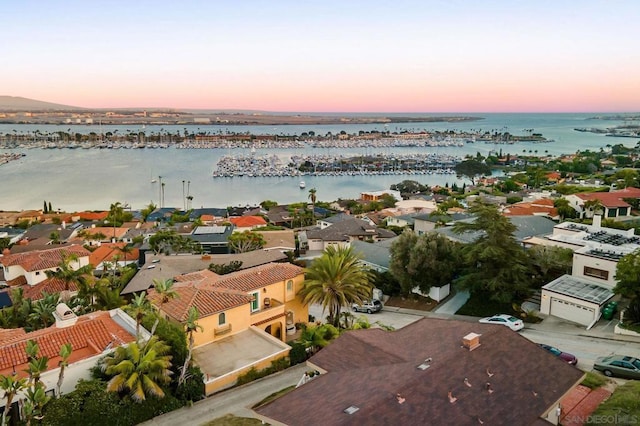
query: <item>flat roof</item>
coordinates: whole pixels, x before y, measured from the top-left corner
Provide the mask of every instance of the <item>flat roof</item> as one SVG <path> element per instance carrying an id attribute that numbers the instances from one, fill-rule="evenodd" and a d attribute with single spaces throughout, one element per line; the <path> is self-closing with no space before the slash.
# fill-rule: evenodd
<path id="1" fill-rule="evenodd" d="M 569 275 L 564 275 L 542 287 L 542 289 L 600 305 L 610 299 L 614 294 L 611 289 L 599 285 L 586 279 Z"/>

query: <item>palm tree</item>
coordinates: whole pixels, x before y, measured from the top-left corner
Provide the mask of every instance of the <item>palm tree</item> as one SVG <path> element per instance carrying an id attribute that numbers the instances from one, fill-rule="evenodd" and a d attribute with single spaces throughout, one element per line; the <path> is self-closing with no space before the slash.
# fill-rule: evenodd
<path id="1" fill-rule="evenodd" d="M 316 188 L 311 188 L 309 191 L 309 195 L 308 197 L 310 200 L 312 204 L 312 215 L 315 215 L 315 203 L 317 199 L 316 196 L 316 192 L 317 192 Z"/>
<path id="2" fill-rule="evenodd" d="M 27 387 L 27 378 L 19 378 L 16 374 L 7 376 L 0 375 L 0 388 L 4 393 L 3 397 L 6 399 L 5 410 L 3 411 L 0 426 L 4 426 L 6 424 L 6 420 L 10 412 L 13 400 L 16 395 L 20 392 Z"/>
<path id="3" fill-rule="evenodd" d="M 124 246 L 119 248 L 119 251 L 123 253 L 123 256 L 124 266 L 128 265 L 126 264 L 127 258 L 127 254 L 129 254 L 133 252 L 133 248 L 128 245 L 124 245 Z"/>
<path id="4" fill-rule="evenodd" d="M 328 310 L 330 323 L 338 328 L 341 308 L 356 303 L 361 303 L 371 297 L 372 286 L 371 282 L 373 278 L 371 272 L 365 268 L 351 248 L 329 246 L 325 251 L 322 256 L 316 259 L 305 271 L 306 278 L 300 293 L 304 304 L 317 303 L 322 304 L 323 310 Z"/>
<path id="5" fill-rule="evenodd" d="M 49 270 L 45 272 L 49 279 L 56 278 L 61 280 L 64 282 L 65 288 L 61 295 L 61 299 L 65 302 L 70 299 L 70 285 L 74 283 L 77 287 L 83 278 L 85 280 L 85 276 L 91 274 L 93 270 L 92 265 L 86 265 L 75 269 L 70 265 L 73 263 L 77 263 L 79 267 L 78 256 L 74 254 L 69 255 L 65 255 L 59 264 L 57 270 L 53 271 Z"/>
<path id="6" fill-rule="evenodd" d="M 181 372 L 180 376 L 178 380 L 178 386 L 182 385 L 186 379 L 186 373 L 190 362 L 192 357 L 192 353 L 194 344 L 194 332 L 198 331 L 203 331 L 203 327 L 197 323 L 199 317 L 199 313 L 197 307 L 193 306 L 188 310 L 188 315 L 185 326 L 185 330 L 187 334 L 189 342 L 188 353 L 183 366 Z"/>
<path id="7" fill-rule="evenodd" d="M 59 354 L 61 359 L 58 364 L 59 366 L 59 375 L 58 380 L 56 385 L 57 389 L 58 398 L 61 394 L 61 387 L 64 379 L 64 375 L 65 369 L 68 365 L 68 361 L 70 356 L 72 352 L 72 347 L 71 343 L 66 343 L 61 346 Z"/>
<path id="8" fill-rule="evenodd" d="M 159 301 L 160 305 L 159 310 L 162 310 L 163 305 L 167 303 L 174 298 L 179 296 L 178 295 L 175 290 L 173 290 L 174 281 L 171 279 L 162 280 L 158 279 L 154 279 L 153 284 L 155 291 L 158 295 L 160 299 Z M 160 316 L 158 315 L 152 329 L 151 334 L 155 334 L 155 331 L 159 322 Z"/>
<path id="9" fill-rule="evenodd" d="M 132 399 L 137 402 L 141 402 L 151 395 L 162 398 L 165 394 L 161 386 L 169 383 L 172 372 L 170 369 L 171 363 L 170 347 L 153 335 L 144 345 L 134 341 L 126 346 L 120 346 L 111 354 L 106 357 L 102 368 L 107 375 L 112 376 L 107 386 L 107 391 L 114 392 L 128 391 Z"/>
<path id="10" fill-rule="evenodd" d="M 142 292 L 135 294 L 129 306 L 131 308 L 130 312 L 136 321 L 136 341 L 139 341 L 140 331 L 140 326 L 143 319 L 145 315 L 149 313 L 151 309 L 151 305 L 146 297 L 146 293 Z"/>
<path id="11" fill-rule="evenodd" d="M 50 295 L 45 292 L 42 298 L 33 303 L 31 312 L 28 317 L 28 321 L 31 329 L 35 330 L 48 327 L 54 323 L 55 319 L 53 315 L 59 300 L 59 296 L 57 293 Z"/>
<path id="12" fill-rule="evenodd" d="M 312 355 L 322 348 L 328 345 L 330 341 L 338 337 L 339 333 L 337 328 L 330 324 L 321 324 L 323 325 L 311 326 L 304 326 L 301 334 L 299 340 L 309 352 Z"/>

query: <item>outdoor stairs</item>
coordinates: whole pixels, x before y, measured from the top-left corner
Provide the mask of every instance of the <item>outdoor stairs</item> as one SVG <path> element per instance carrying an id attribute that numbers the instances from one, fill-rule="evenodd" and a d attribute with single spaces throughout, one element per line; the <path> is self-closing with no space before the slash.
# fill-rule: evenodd
<path id="1" fill-rule="evenodd" d="M 531 310 L 538 311 L 540 310 L 541 302 L 541 290 L 536 290 L 528 299 L 523 302 L 522 307 L 525 311 L 529 311 Z"/>

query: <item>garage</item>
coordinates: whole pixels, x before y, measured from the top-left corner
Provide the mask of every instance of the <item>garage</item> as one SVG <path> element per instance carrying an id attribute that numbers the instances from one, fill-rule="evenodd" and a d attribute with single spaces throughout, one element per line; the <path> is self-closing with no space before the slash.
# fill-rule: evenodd
<path id="1" fill-rule="evenodd" d="M 551 297 L 551 301 L 550 314 L 557 317 L 562 318 L 569 319 L 574 322 L 585 325 L 589 325 L 595 318 L 595 309 L 573 303 L 567 301 Z"/>
<path id="2" fill-rule="evenodd" d="M 583 325 L 590 329 L 599 319 L 602 306 L 614 296 L 612 289 L 585 278 L 569 275 L 564 275 L 542 287 L 540 311 L 543 314 L 550 315 Z"/>

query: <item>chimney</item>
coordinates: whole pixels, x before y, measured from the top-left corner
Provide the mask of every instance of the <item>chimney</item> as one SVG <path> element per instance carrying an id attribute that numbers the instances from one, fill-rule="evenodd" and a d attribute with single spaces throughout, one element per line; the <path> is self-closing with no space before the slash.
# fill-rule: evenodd
<path id="1" fill-rule="evenodd" d="M 602 216 L 600 215 L 594 215 L 593 217 L 592 226 L 597 229 L 600 229 L 601 227 L 601 222 Z"/>
<path id="2" fill-rule="evenodd" d="M 471 351 L 475 349 L 481 345 L 479 339 L 481 335 L 479 334 L 474 333 L 470 333 L 463 337 L 463 347 L 468 350 Z"/>
<path id="3" fill-rule="evenodd" d="M 64 328 L 69 327 L 75 325 L 77 321 L 77 317 L 75 313 L 64 303 L 59 303 L 56 308 L 53 314 L 56 321 L 56 328 Z"/>
<path id="4" fill-rule="evenodd" d="M 62 228 L 62 229 L 66 229 L 66 222 L 64 221 L 61 222 Z"/>

